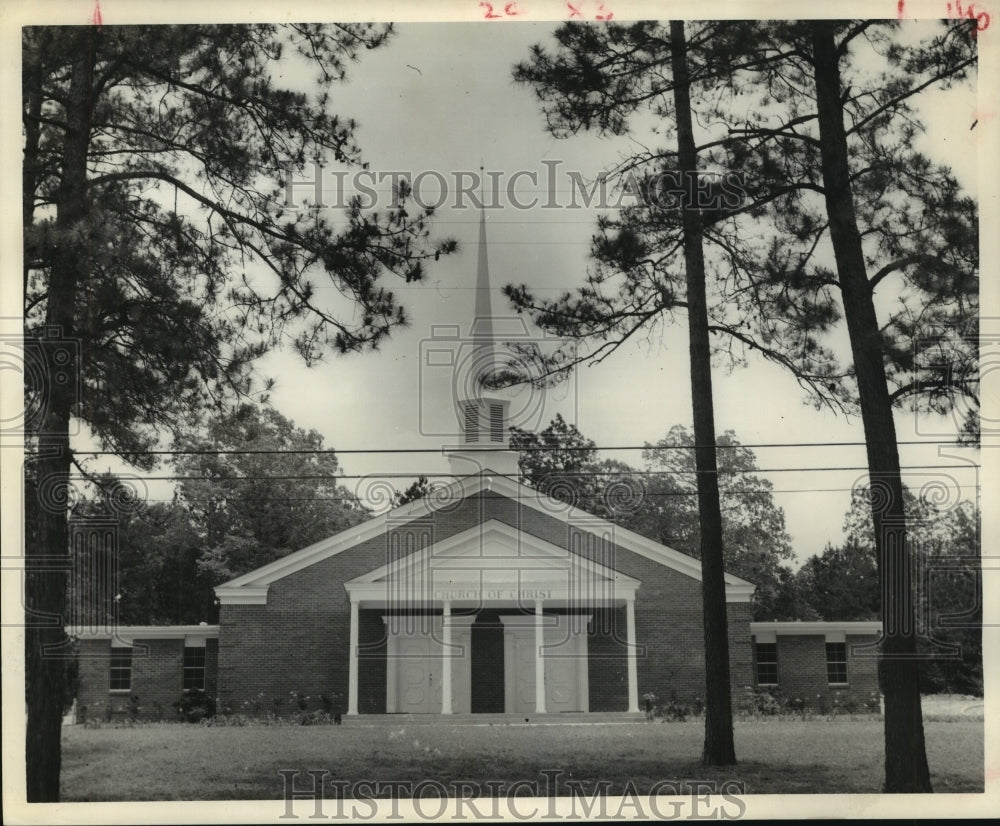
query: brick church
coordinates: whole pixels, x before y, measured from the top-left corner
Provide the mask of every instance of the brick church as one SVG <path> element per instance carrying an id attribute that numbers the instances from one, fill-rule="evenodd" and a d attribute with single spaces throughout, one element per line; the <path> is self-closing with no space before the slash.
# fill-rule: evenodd
<path id="1" fill-rule="evenodd" d="M 593 712 L 639 714 L 645 694 L 694 705 L 705 690 L 700 561 L 518 483 L 517 454 L 508 448 L 510 398 L 484 390 L 481 378 L 498 365 L 490 301 L 485 216 L 480 221 L 475 319 L 467 337 L 466 379 L 453 382 L 457 444 L 446 448 L 453 481 L 418 499 L 216 587 L 221 617 L 218 625 L 69 629 L 81 646 L 78 718 L 114 716 L 136 703 L 144 717 L 174 718 L 173 704 L 186 692 L 200 688 L 216 699 L 218 711 L 270 711 L 298 704 L 354 715 L 487 713 L 530 716 Z M 877 688 L 875 655 L 880 623 L 752 622 L 753 583 L 726 574 L 729 650 L 734 703 L 754 687 L 778 687 L 785 697 L 864 702 Z"/>

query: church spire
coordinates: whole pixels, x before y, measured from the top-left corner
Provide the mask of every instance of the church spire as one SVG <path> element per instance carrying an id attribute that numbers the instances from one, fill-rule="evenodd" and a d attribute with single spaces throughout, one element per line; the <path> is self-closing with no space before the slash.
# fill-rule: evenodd
<path id="1" fill-rule="evenodd" d="M 489 332 L 492 339 L 492 310 L 490 294 L 490 281 L 488 260 L 485 205 L 481 210 L 479 233 L 478 260 L 476 290 L 475 315 L 476 321 L 483 320 L 488 322 L 489 330 L 483 333 Z"/>
<path id="2" fill-rule="evenodd" d="M 478 257 L 475 296 L 475 311 L 470 331 L 470 337 L 474 350 L 472 357 L 477 385 L 481 390 L 483 381 L 494 374 L 498 368 L 491 296 L 491 287 L 489 269 L 485 203 L 481 208 L 479 227 Z"/>
<path id="3" fill-rule="evenodd" d="M 485 204 L 480 215 L 474 313 L 467 346 L 472 345 L 467 359 L 460 359 L 455 378 L 456 408 L 462 440 L 462 445 L 448 451 L 454 473 L 462 475 L 481 472 L 487 468 L 510 476 L 517 473 L 517 454 L 509 450 L 509 427 L 508 420 L 510 400 L 502 397 L 484 381 L 495 375 L 500 368 L 491 298 Z"/>

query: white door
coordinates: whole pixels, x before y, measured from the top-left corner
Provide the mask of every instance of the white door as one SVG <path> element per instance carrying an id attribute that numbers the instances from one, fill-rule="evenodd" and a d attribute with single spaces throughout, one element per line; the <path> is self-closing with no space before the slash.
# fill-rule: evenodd
<path id="1" fill-rule="evenodd" d="M 396 647 L 396 671 L 398 676 L 397 699 L 399 713 L 431 713 L 441 711 L 441 701 L 440 676 L 435 675 L 433 665 L 439 661 L 430 657 L 431 641 L 425 638 L 415 637 L 399 637 Z"/>
<path id="2" fill-rule="evenodd" d="M 442 710 L 444 661 L 442 657 L 442 630 L 439 620 L 436 625 L 418 630 L 402 631 L 391 626 L 387 654 L 387 709 L 388 713 L 439 714 Z M 451 679 L 452 685 L 452 713 L 469 713 L 471 705 L 470 683 L 471 635 L 469 627 L 452 629 Z"/>
<path id="3" fill-rule="evenodd" d="M 546 645 L 542 654 L 545 684 L 546 712 L 588 711 L 588 695 L 587 640 L 584 623 L 582 628 L 575 621 L 569 628 L 561 617 L 558 625 L 546 627 L 544 634 Z M 507 628 L 505 632 L 506 713 L 526 714 L 536 712 L 536 649 L 534 628 L 520 625 Z"/>
<path id="4" fill-rule="evenodd" d="M 530 634 L 518 633 L 514 635 L 513 643 L 515 652 L 513 675 L 508 675 L 507 679 L 513 681 L 513 708 L 508 707 L 507 712 L 512 711 L 516 713 L 534 713 L 536 704 L 535 659 L 535 643 L 533 629 Z"/>
<path id="5" fill-rule="evenodd" d="M 554 658 L 550 657 L 545 661 L 546 675 L 546 703 L 548 712 L 581 711 L 587 710 L 580 706 L 579 697 L 579 661 L 575 656 L 571 657 L 560 656 Z"/>

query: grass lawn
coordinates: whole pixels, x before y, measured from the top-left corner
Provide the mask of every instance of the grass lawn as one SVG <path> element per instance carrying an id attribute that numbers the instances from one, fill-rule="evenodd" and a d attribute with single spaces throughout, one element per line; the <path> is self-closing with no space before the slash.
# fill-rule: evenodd
<path id="1" fill-rule="evenodd" d="M 281 799 L 284 791 L 279 769 L 328 770 L 330 780 L 436 780 L 452 791 L 456 781 L 475 781 L 487 796 L 505 793 L 485 783 L 527 780 L 545 792 L 542 770 L 562 771 L 558 782 L 579 781 L 588 795 L 599 781 L 611 781 L 610 794 L 621 794 L 630 779 L 642 795 L 658 780 L 742 780 L 748 794 L 827 793 L 872 793 L 880 791 L 883 755 L 882 720 L 855 719 L 800 721 L 736 721 L 737 767 L 706 770 L 699 761 L 703 737 L 703 723 L 529 726 L 381 725 L 230 727 L 160 724 L 129 728 L 65 727 L 63 743 L 62 800 L 67 801 Z M 981 792 L 984 788 L 984 727 L 982 721 L 925 722 L 929 763 L 935 792 Z M 304 773 L 298 784 L 310 782 Z"/>

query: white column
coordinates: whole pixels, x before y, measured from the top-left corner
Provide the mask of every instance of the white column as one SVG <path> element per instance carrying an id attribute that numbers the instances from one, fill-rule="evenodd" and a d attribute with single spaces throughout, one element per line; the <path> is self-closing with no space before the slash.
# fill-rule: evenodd
<path id="1" fill-rule="evenodd" d="M 542 714 L 546 713 L 545 671 L 543 654 L 544 634 L 542 600 L 535 600 L 535 653 L 536 713 Z"/>
<path id="2" fill-rule="evenodd" d="M 626 600 L 627 624 L 627 656 L 628 700 L 628 712 L 639 712 L 638 695 L 636 635 L 635 628 L 634 596 L 628 596 Z"/>
<path id="3" fill-rule="evenodd" d="M 443 652 L 442 665 L 443 669 L 442 680 L 442 714 L 452 714 L 452 650 L 451 646 L 452 638 L 450 601 L 444 601 L 442 617 L 443 623 Z"/>
<path id="4" fill-rule="evenodd" d="M 358 658 L 359 636 L 359 603 L 352 599 L 351 604 L 349 641 L 349 682 L 347 715 L 358 715 Z"/>

